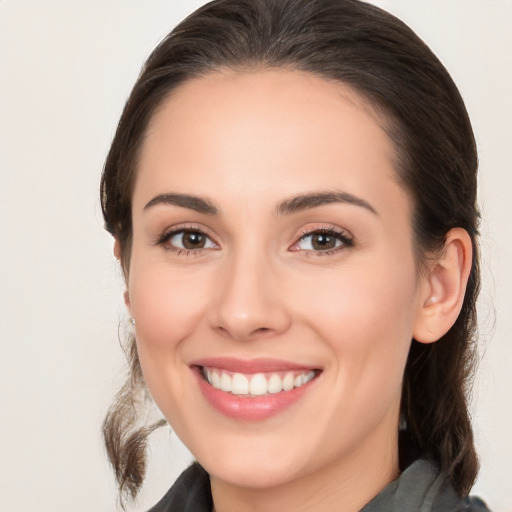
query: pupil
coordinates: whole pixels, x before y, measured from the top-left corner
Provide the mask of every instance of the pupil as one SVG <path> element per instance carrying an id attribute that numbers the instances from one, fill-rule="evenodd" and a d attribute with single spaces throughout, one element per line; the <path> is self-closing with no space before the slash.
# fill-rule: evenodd
<path id="1" fill-rule="evenodd" d="M 205 237 L 203 234 L 196 232 L 186 232 L 183 238 L 183 246 L 187 249 L 195 249 L 204 247 L 205 243 Z"/>
<path id="2" fill-rule="evenodd" d="M 312 244 L 315 249 L 323 250 L 330 249 L 335 247 L 335 238 L 331 235 L 321 234 L 317 234 L 313 236 Z"/>

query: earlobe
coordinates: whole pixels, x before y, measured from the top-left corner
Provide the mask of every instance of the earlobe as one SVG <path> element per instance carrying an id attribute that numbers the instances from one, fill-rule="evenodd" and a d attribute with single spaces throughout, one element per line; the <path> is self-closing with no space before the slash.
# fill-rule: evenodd
<path id="1" fill-rule="evenodd" d="M 424 279 L 423 296 L 420 302 L 420 309 L 414 326 L 413 337 L 420 343 L 432 343 L 441 338 L 454 324 L 461 310 L 472 263 L 472 243 L 468 234 L 463 228 L 454 228 L 448 232 L 443 250 L 440 255 L 433 260 Z"/>
<path id="2" fill-rule="evenodd" d="M 121 259 L 121 247 L 118 239 L 116 238 L 114 243 L 113 252 L 116 259 L 120 261 Z"/>
<path id="3" fill-rule="evenodd" d="M 123 295 L 125 304 L 129 314 L 130 314 L 131 317 L 131 303 L 129 294 L 128 290 L 125 290 Z"/>
<path id="4" fill-rule="evenodd" d="M 122 255 L 122 252 L 120 243 L 118 239 L 116 238 L 115 240 L 113 249 L 114 255 L 119 262 L 122 263 L 121 259 Z M 131 315 L 131 303 L 129 293 L 126 289 L 123 295 L 124 301 L 125 304 L 129 314 Z M 125 280 L 127 283 L 127 276 L 125 272 Z"/>

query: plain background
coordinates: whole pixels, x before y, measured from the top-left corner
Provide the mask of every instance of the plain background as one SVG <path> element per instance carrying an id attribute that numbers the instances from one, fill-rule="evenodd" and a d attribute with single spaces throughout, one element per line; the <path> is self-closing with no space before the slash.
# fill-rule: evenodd
<path id="1" fill-rule="evenodd" d="M 115 484 L 103 450 L 99 433 L 104 412 L 123 378 L 123 357 L 117 341 L 118 322 L 125 322 L 120 272 L 112 255 L 112 240 L 103 230 L 98 198 L 98 183 L 103 162 L 125 99 L 149 50 L 185 15 L 204 2 L 199 0 L 137 1 L 46 1 L 0 0 L 0 455 L 0 510 L 31 511 L 116 511 Z M 474 491 L 486 499 L 495 512 L 511 511 L 512 465 L 512 342 L 512 181 L 510 163 L 512 137 L 512 2 L 508 0 L 374 0 L 379 5 L 398 15 L 426 40 L 448 68 L 460 88 L 473 121 L 480 152 L 480 202 L 483 215 L 482 232 L 483 288 L 480 303 L 482 359 L 475 389 L 474 421 L 483 470 Z M 142 511 L 159 499 L 190 458 L 168 429 L 162 429 L 152 440 L 148 480 L 138 503 L 131 510 Z"/>

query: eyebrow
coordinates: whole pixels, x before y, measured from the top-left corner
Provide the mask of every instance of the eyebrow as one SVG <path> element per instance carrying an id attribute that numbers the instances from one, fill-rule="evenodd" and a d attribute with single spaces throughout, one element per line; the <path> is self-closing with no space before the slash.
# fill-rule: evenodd
<path id="1" fill-rule="evenodd" d="M 286 200 L 280 203 L 277 208 L 277 213 L 281 215 L 290 214 L 296 212 L 329 204 L 336 203 L 346 203 L 364 208 L 376 215 L 378 215 L 377 211 L 365 200 L 347 192 L 321 192 L 317 193 L 302 194 Z"/>
<path id="2" fill-rule="evenodd" d="M 347 192 L 317 192 L 319 193 L 300 194 L 284 201 L 279 204 L 276 209 L 277 214 L 284 215 L 333 203 L 347 203 L 364 208 L 376 215 L 378 215 L 377 211 L 365 200 Z M 144 211 L 159 204 L 166 204 L 191 209 L 199 213 L 211 215 L 217 215 L 219 212 L 218 208 L 208 199 L 187 194 L 172 193 L 158 194 L 145 205 Z"/>
<path id="3" fill-rule="evenodd" d="M 202 214 L 215 215 L 219 213 L 219 212 L 212 202 L 207 199 L 186 194 L 170 193 L 160 194 L 151 199 L 145 206 L 143 210 L 146 210 L 157 205 L 162 204 L 177 206 L 190 209 Z"/>

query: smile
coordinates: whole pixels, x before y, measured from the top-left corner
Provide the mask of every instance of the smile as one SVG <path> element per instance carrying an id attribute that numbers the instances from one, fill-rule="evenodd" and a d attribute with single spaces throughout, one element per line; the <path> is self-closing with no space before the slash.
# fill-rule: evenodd
<path id="1" fill-rule="evenodd" d="M 235 358 L 218 357 L 193 361 L 190 366 L 201 393 L 208 404 L 218 413 L 236 421 L 262 421 L 282 413 L 311 393 L 323 371 L 317 368 L 287 361 L 271 359 L 243 360 Z"/>
<path id="2" fill-rule="evenodd" d="M 214 388 L 237 395 L 252 397 L 291 391 L 292 389 L 301 387 L 311 381 L 315 376 L 315 370 L 288 371 L 247 374 L 230 372 L 224 369 L 209 367 L 202 367 L 202 373 L 207 382 Z"/>

